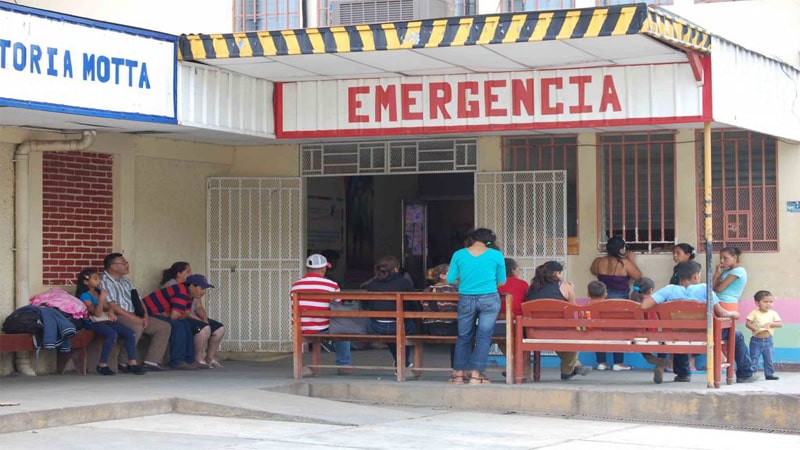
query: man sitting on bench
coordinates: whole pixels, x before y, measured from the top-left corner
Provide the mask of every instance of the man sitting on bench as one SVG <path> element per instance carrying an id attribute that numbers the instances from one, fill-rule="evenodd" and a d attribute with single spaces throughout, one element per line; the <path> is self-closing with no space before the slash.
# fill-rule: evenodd
<path id="1" fill-rule="evenodd" d="M 675 300 L 694 300 L 707 303 L 707 288 L 705 283 L 700 283 L 701 269 L 700 264 L 694 261 L 679 263 L 675 270 L 680 280 L 678 285 L 669 285 L 657 291 L 650 296 L 644 296 L 640 307 L 645 310 L 652 308 L 657 304 Z M 735 331 L 735 355 L 737 383 L 746 383 L 756 381 L 758 376 L 753 372 L 748 351 L 744 341 L 744 337 L 740 331 Z M 689 355 L 683 354 L 674 354 L 673 369 L 676 375 L 674 379 L 675 382 L 691 382 L 691 372 L 689 362 Z M 738 312 L 725 310 L 720 304 L 717 296 L 712 291 L 712 301 L 714 313 L 717 317 L 728 317 L 735 320 L 739 317 Z M 722 332 L 722 339 L 726 341 L 729 337 L 729 330 L 725 328 Z"/>

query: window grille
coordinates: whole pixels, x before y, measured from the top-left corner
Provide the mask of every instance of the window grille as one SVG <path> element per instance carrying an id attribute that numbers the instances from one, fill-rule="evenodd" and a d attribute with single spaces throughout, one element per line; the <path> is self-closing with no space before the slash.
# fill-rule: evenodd
<path id="1" fill-rule="evenodd" d="M 363 142 L 310 144 L 301 146 L 302 176 L 356 175 L 361 174 L 384 174 L 454 172 L 474 172 L 477 168 L 477 141 L 473 139 L 439 139 L 435 140 L 409 141 Z"/>
<path id="2" fill-rule="evenodd" d="M 673 244 L 675 239 L 674 157 L 675 149 L 675 133 L 608 134 L 600 136 L 600 165 L 599 190 L 601 197 L 601 232 L 598 248 L 602 249 L 610 236 L 621 235 L 633 250 L 650 252 L 659 251 Z"/>
<path id="3" fill-rule="evenodd" d="M 575 8 L 575 0 L 504 0 L 503 7 L 506 12 L 538 11 L 543 10 L 547 10 L 570 9 Z"/>
<path id="4" fill-rule="evenodd" d="M 755 252 L 778 252 L 777 154 L 775 138 L 743 130 L 724 130 L 712 132 L 711 148 L 712 166 L 712 184 L 713 250 L 717 251 L 726 246 L 734 246 L 744 251 Z M 704 183 L 703 132 L 698 132 L 696 142 L 697 163 L 700 168 L 697 178 L 698 220 L 698 247 L 704 250 L 705 241 L 703 217 L 704 211 Z"/>
<path id="5" fill-rule="evenodd" d="M 572 134 L 567 136 L 529 136 L 507 137 L 502 140 L 502 171 L 532 171 L 555 170 L 566 170 L 567 178 L 567 192 L 566 196 L 567 206 L 567 232 L 569 237 L 578 237 L 577 172 L 577 136 Z"/>
<path id="6" fill-rule="evenodd" d="M 292 29 L 301 28 L 301 15 L 300 0 L 234 0 L 233 7 L 234 32 L 262 31 L 269 30 Z"/>
<path id="7" fill-rule="evenodd" d="M 455 10 L 455 16 L 470 16 L 478 14 L 478 0 L 454 0 Z"/>

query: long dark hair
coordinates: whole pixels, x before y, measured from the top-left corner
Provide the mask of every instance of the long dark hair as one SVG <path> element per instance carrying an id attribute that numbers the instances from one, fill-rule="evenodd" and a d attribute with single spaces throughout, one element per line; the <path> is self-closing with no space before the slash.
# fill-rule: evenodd
<path id="1" fill-rule="evenodd" d="M 559 280 L 555 273 L 563 271 L 563 265 L 556 261 L 549 261 L 535 268 L 535 274 L 530 283 L 531 287 L 536 291 L 542 288 L 548 283 Z"/>
<path id="2" fill-rule="evenodd" d="M 179 261 L 172 264 L 169 268 L 162 271 L 162 279 L 159 285 L 163 285 L 176 277 L 178 273 L 182 272 L 187 269 L 191 265 L 187 262 L 183 261 Z"/>
<path id="3" fill-rule="evenodd" d="M 80 297 L 84 292 L 88 292 L 90 289 L 86 283 L 90 277 L 94 274 L 98 273 L 97 269 L 91 268 L 88 268 L 81 270 L 77 276 L 76 283 L 76 288 L 75 297 Z"/>
<path id="4" fill-rule="evenodd" d="M 466 237 L 465 242 L 465 247 L 469 247 L 476 242 L 480 242 L 484 243 L 487 247 L 492 248 L 497 248 L 497 237 L 493 231 L 487 228 L 479 228 L 469 232 Z"/>
<path id="5" fill-rule="evenodd" d="M 607 255 L 614 257 L 618 259 L 622 259 L 623 255 L 622 250 L 626 248 L 627 245 L 624 239 L 620 236 L 612 236 L 607 242 L 606 247 L 606 251 Z"/>
<path id="6" fill-rule="evenodd" d="M 392 273 L 399 268 L 399 262 L 397 258 L 393 256 L 384 256 L 379 260 L 374 269 L 375 277 L 381 280 L 385 279 Z"/>

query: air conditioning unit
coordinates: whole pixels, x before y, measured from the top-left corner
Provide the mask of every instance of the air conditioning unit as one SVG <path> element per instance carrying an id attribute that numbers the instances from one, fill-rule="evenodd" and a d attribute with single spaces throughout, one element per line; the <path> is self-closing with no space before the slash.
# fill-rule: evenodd
<path id="1" fill-rule="evenodd" d="M 329 6 L 331 14 L 330 19 L 331 25 L 347 25 L 416 20 L 454 16 L 454 0 L 330 0 Z"/>

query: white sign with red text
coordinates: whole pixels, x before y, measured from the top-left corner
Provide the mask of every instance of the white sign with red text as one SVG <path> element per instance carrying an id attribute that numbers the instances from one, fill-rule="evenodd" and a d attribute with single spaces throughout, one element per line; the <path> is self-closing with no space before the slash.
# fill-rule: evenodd
<path id="1" fill-rule="evenodd" d="M 279 84 L 277 105 L 279 114 L 277 136 L 281 138 L 357 136 L 569 128 L 700 122 L 703 116 L 703 86 L 697 83 L 688 63 L 671 64 L 603 67 L 515 72 L 391 78 L 316 81 Z"/>

